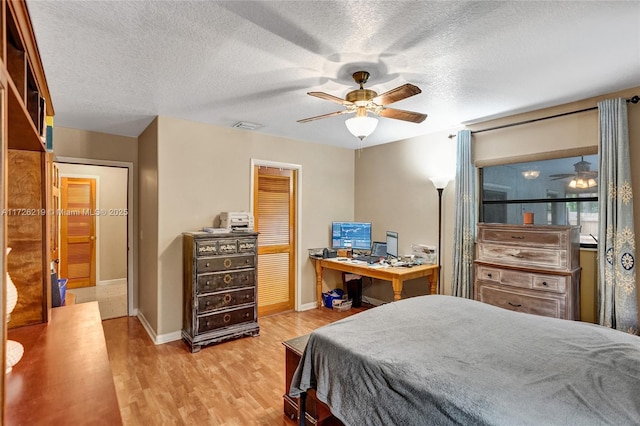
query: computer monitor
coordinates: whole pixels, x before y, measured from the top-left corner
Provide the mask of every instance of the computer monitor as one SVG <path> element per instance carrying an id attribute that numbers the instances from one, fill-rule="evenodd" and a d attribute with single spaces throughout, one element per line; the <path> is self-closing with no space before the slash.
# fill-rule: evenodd
<path id="1" fill-rule="evenodd" d="M 383 258 L 387 256 L 386 243 L 384 242 L 376 242 L 374 241 L 371 249 L 371 253 L 370 255 L 374 257 L 381 257 Z"/>
<path id="2" fill-rule="evenodd" d="M 393 231 L 386 231 L 386 243 L 387 255 L 398 259 L 398 233 Z"/>
<path id="3" fill-rule="evenodd" d="M 344 221 L 342 222 L 332 222 L 332 249 L 346 249 L 367 250 L 371 250 L 372 241 L 371 222 L 364 222 Z"/>

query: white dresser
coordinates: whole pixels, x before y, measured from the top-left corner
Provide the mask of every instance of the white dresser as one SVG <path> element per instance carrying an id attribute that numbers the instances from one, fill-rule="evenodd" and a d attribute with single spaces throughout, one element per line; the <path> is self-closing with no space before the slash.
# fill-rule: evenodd
<path id="1" fill-rule="evenodd" d="M 565 319 L 580 320 L 580 301 L 579 226 L 550 226 L 491 224 L 479 223 L 476 249 L 475 272 L 475 299 L 490 304 L 515 311 Z"/>

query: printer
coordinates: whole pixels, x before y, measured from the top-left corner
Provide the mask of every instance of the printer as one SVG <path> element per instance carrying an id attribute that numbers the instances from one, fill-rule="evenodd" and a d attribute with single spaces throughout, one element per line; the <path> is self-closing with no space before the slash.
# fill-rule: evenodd
<path id="1" fill-rule="evenodd" d="M 220 215 L 220 228 L 225 228 L 231 231 L 253 231 L 254 227 L 254 219 L 252 214 L 248 212 L 221 212 Z"/>

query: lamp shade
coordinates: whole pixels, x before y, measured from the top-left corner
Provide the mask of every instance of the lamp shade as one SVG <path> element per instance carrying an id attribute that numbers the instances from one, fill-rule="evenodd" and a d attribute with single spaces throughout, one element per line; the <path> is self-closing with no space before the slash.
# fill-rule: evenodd
<path id="1" fill-rule="evenodd" d="M 450 176 L 435 176 L 437 177 L 432 177 L 431 180 L 434 185 L 437 189 L 444 189 L 453 178 Z"/>
<path id="2" fill-rule="evenodd" d="M 596 186 L 597 186 L 597 181 L 595 179 L 591 178 L 585 178 L 578 176 L 577 176 L 570 181 L 568 185 L 570 188 L 577 189 L 585 189 L 592 188 Z"/>
<path id="3" fill-rule="evenodd" d="M 357 116 L 347 119 L 345 122 L 346 126 L 350 132 L 361 140 L 370 135 L 375 129 L 377 127 L 378 121 L 376 118 L 365 116 Z"/>

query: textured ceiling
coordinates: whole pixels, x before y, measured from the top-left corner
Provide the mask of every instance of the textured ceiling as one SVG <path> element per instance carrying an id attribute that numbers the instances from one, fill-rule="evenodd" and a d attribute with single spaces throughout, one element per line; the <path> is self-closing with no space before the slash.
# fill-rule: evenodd
<path id="1" fill-rule="evenodd" d="M 306 95 L 307 91 L 322 91 L 342 98 L 356 86 L 350 75 L 361 68 L 372 73 L 366 87 L 381 93 L 405 83 L 417 84 L 422 93 L 389 106 L 429 114 L 421 125 L 381 117 L 377 130 L 365 140 L 366 145 L 381 144 L 450 128 L 467 123 L 569 102 L 640 85 L 640 2 L 560 2 L 302 1 L 93 1 L 27 0 L 56 113 L 55 125 L 137 137 L 157 114 L 228 127 L 241 120 L 263 125 L 257 132 L 357 149 L 358 140 L 346 131 L 346 114 L 302 124 L 295 120 L 341 110 L 341 105 Z"/>

